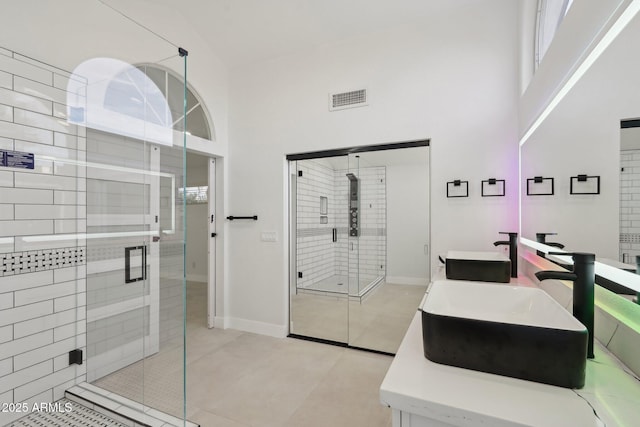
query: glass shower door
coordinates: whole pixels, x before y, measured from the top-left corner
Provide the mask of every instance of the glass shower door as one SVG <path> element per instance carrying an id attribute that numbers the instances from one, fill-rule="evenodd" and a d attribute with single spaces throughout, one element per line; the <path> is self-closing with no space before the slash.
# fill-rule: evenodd
<path id="1" fill-rule="evenodd" d="M 86 146 L 87 218 L 87 382 L 129 400 L 131 407 L 153 408 L 179 418 L 185 415 L 185 382 L 184 349 L 185 338 L 184 225 L 184 198 L 181 191 L 184 184 L 184 78 L 173 76 L 159 80 L 158 67 L 184 70 L 184 60 L 175 49 L 173 56 L 153 66 L 135 66 L 122 64 L 104 87 L 99 111 L 101 115 L 91 115 L 91 75 L 89 81 Z"/>
<path id="2" fill-rule="evenodd" d="M 347 156 L 290 161 L 290 209 L 291 227 L 290 316 L 290 334 L 341 343 L 348 343 L 348 303 L 350 282 L 349 249 L 350 242 L 347 219 L 348 188 L 348 171 Z"/>

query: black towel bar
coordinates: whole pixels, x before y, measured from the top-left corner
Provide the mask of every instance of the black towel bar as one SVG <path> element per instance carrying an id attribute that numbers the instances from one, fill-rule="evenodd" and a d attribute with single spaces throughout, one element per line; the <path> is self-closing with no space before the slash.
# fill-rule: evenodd
<path id="1" fill-rule="evenodd" d="M 233 220 L 239 219 L 258 220 L 258 216 L 256 215 L 252 216 L 228 216 L 227 219 L 232 221 Z"/>

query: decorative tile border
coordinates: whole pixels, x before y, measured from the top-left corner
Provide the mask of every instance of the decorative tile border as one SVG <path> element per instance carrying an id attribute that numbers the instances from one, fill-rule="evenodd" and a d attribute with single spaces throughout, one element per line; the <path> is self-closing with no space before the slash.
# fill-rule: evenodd
<path id="1" fill-rule="evenodd" d="M 298 229 L 296 233 L 299 238 L 319 236 L 326 235 L 332 235 L 332 228 L 328 227 L 324 227 L 320 228 L 302 228 Z M 386 228 L 359 228 L 360 236 L 386 236 Z M 347 231 L 347 227 L 337 227 L 338 234 L 346 234 L 348 230 Z"/>
<path id="2" fill-rule="evenodd" d="M 0 277 L 5 276 L 15 275 L 62 268 L 85 264 L 86 260 L 85 255 L 86 251 L 86 247 L 72 247 L 70 248 L 64 248 L 48 249 L 32 251 L 7 253 L 0 254 Z"/>
<path id="3" fill-rule="evenodd" d="M 619 242 L 622 243 L 640 243 L 640 233 L 621 233 Z"/>

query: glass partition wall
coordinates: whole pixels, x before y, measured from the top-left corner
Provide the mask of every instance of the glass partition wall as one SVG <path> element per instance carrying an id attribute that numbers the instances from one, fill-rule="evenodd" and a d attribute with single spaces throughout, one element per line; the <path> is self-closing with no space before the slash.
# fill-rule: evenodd
<path id="1" fill-rule="evenodd" d="M 8 13 L 13 16 L 19 29 L 21 19 L 37 19 L 25 12 L 36 7 L 45 16 L 60 16 L 60 10 L 73 10 L 75 15 L 60 17 L 58 37 L 38 38 L 37 23 L 24 23 L 31 36 L 20 39 L 17 46 L 0 47 L 0 121 L 0 156 L 16 160 L 9 164 L 3 160 L 0 171 L 0 256 L 29 255 L 34 266 L 11 289 L 18 305 L 1 309 L 13 310 L 10 323 L 19 331 L 14 340 L 29 336 L 37 341 L 38 351 L 25 361 L 13 364 L 13 374 L 23 369 L 38 373 L 42 380 L 11 384 L 11 389 L 0 389 L 0 394 L 21 402 L 46 403 L 71 398 L 75 406 L 86 400 L 133 420 L 158 425 L 153 416 L 171 425 L 186 425 L 185 368 L 185 202 L 181 196 L 185 182 L 186 51 L 157 36 L 100 1 L 65 0 L 60 2 L 29 0 Z M 26 416 L 46 417 L 45 412 Z M 28 310 L 17 306 L 31 304 Z M 74 49 L 66 46 L 73 39 Z"/>
<path id="2" fill-rule="evenodd" d="M 395 353 L 425 291 L 428 280 L 428 165 L 427 147 L 366 151 L 321 157 L 290 155 L 290 332 L 292 336 L 303 337 L 387 353 Z M 413 206 L 421 208 L 418 212 L 403 211 Z M 388 246 L 388 238 L 395 238 L 393 247 Z M 394 198 L 402 202 L 389 205 Z"/>
<path id="3" fill-rule="evenodd" d="M 87 124 L 86 182 L 87 196 L 87 382 L 146 408 L 152 408 L 182 419 L 185 413 L 185 374 L 184 363 L 185 327 L 185 280 L 184 269 L 185 245 L 183 188 L 185 184 L 184 157 L 185 76 L 177 73 L 185 69 L 185 58 L 174 47 L 166 53 L 174 52 L 169 58 L 143 65 L 127 65 L 116 73 L 104 89 L 104 102 L 109 114 L 123 115 L 127 126 L 123 128 Z M 158 69 L 170 69 L 173 73 L 157 75 Z M 116 123 L 124 124 L 120 117 Z"/>
<path id="4" fill-rule="evenodd" d="M 292 193 L 291 198 L 292 253 L 296 255 L 292 261 L 292 275 L 296 278 L 291 285 L 291 333 L 337 342 L 348 342 L 348 297 L 351 287 L 356 286 L 357 272 L 351 269 L 352 253 L 357 247 L 349 236 L 348 222 L 350 181 L 347 176 L 349 169 L 346 156 L 328 158 L 294 161 L 290 165 Z"/>

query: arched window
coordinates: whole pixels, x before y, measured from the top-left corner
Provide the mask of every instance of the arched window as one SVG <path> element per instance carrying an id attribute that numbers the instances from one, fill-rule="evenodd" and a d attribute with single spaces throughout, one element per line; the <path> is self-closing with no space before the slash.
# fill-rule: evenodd
<path id="1" fill-rule="evenodd" d="M 574 0 L 538 0 L 536 33 L 535 42 L 535 56 L 534 61 L 536 70 L 540 64 L 544 56 L 548 49 L 555 34 L 571 5 Z"/>
<path id="2" fill-rule="evenodd" d="M 159 68 L 154 65 L 136 65 L 147 77 L 156 84 L 162 94 L 167 99 L 173 122 L 173 129 L 179 131 L 184 131 L 183 94 L 184 89 L 182 80 L 178 79 L 167 70 Z M 215 136 L 213 127 L 210 123 L 202 102 L 197 94 L 187 85 L 187 103 L 186 107 L 187 123 L 187 133 L 202 138 L 210 140 L 214 140 Z"/>
<path id="3" fill-rule="evenodd" d="M 167 70 L 149 65 L 141 65 L 133 66 L 119 60 L 108 58 L 95 58 L 84 62 L 77 67 L 69 81 L 67 89 L 67 101 L 69 112 L 69 121 L 75 123 L 101 130 L 166 145 L 173 145 L 173 130 L 183 132 L 185 123 L 184 104 L 184 82 Z M 187 87 L 186 112 L 186 133 L 208 140 L 215 140 L 215 131 L 199 98 L 191 88 Z"/>

